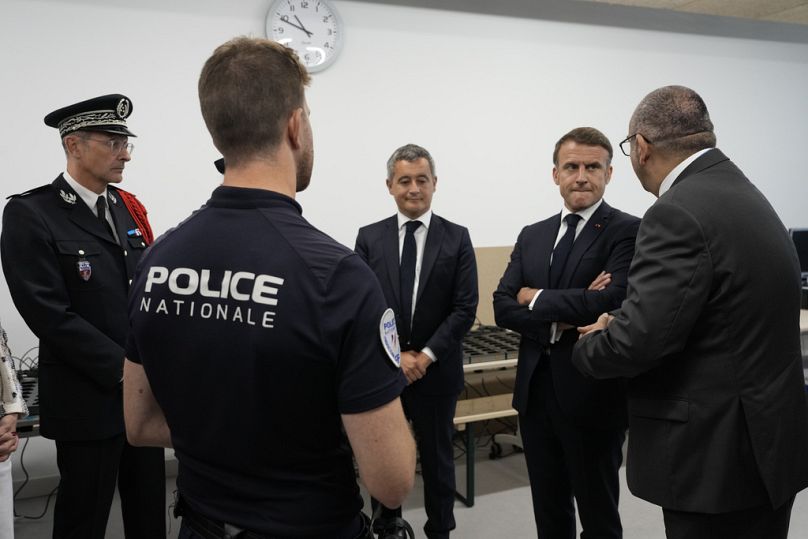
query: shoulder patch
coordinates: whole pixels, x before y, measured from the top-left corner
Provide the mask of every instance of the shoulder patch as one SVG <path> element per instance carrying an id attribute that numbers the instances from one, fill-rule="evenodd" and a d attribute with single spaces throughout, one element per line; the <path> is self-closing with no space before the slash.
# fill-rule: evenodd
<path id="1" fill-rule="evenodd" d="M 382 314 L 379 325 L 380 337 L 383 347 L 389 359 L 396 368 L 400 368 L 401 358 L 400 343 L 398 336 L 395 320 L 395 315 L 393 309 L 389 308 Z"/>
<path id="2" fill-rule="evenodd" d="M 52 184 L 47 184 L 40 186 L 21 193 L 9 195 L 7 199 L 17 198 L 24 197 L 44 191 L 50 188 Z"/>

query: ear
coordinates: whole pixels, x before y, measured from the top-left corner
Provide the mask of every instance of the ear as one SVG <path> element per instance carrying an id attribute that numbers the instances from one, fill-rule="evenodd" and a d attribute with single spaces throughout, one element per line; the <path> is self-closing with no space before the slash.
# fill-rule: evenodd
<path id="1" fill-rule="evenodd" d="M 81 155 L 80 140 L 78 136 L 68 135 L 63 140 L 64 146 L 69 156 L 76 158 L 80 158 Z"/>
<path id="2" fill-rule="evenodd" d="M 554 166 L 553 169 L 552 174 L 553 180 L 556 185 L 559 185 L 558 172 L 558 170 L 556 166 Z"/>
<path id="3" fill-rule="evenodd" d="M 433 178 L 433 190 L 436 190 L 438 178 L 439 177 L 435 176 Z"/>
<path id="4" fill-rule="evenodd" d="M 651 146 L 641 134 L 637 134 L 636 139 L 636 147 L 638 163 L 642 165 L 646 164 L 650 157 L 651 151 Z"/>
<path id="5" fill-rule="evenodd" d="M 302 145 L 303 124 L 304 120 L 303 115 L 306 113 L 302 107 L 294 110 L 287 122 L 287 137 L 291 148 L 295 150 L 299 149 Z"/>
<path id="6" fill-rule="evenodd" d="M 606 174 L 605 184 L 607 184 L 609 183 L 612 176 L 613 168 L 614 167 L 610 164 L 607 169 Z"/>

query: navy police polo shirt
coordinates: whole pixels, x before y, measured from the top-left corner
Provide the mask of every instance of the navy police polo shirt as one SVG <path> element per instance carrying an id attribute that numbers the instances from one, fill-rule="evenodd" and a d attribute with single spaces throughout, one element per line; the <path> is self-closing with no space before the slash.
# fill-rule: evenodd
<path id="1" fill-rule="evenodd" d="M 205 206 L 158 240 L 142 258 L 133 284 L 129 304 L 131 327 L 126 357 L 143 365 L 155 397 L 166 416 L 179 465 L 178 488 L 188 505 L 208 517 L 267 535 L 326 535 L 350 524 L 362 507 L 349 445 L 339 415 L 374 410 L 399 396 L 407 382 L 383 344 L 381 324 L 387 306 L 376 277 L 356 254 L 308 224 L 295 200 L 271 191 L 219 186 Z"/>

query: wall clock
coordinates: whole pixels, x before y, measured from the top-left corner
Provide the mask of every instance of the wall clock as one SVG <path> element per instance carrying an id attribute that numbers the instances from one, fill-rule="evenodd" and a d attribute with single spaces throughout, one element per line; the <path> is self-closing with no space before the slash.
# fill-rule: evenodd
<path id="1" fill-rule="evenodd" d="M 300 59 L 310 72 L 322 71 L 333 63 L 341 50 L 343 41 L 343 26 L 342 21 L 332 2 L 325 0 L 275 0 L 268 11 L 266 19 L 266 33 L 267 37 L 295 50 Z"/>

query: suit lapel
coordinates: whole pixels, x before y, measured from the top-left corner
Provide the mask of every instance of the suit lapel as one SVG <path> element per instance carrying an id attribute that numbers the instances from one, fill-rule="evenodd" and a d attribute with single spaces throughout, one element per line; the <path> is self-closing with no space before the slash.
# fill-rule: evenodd
<path id="1" fill-rule="evenodd" d="M 116 232 L 118 236 L 118 244 L 122 246 L 126 245 L 128 233 L 129 214 L 120 196 L 114 188 L 108 188 L 108 198 L 110 202 L 109 206 L 111 215 L 115 224 Z"/>
<path id="2" fill-rule="evenodd" d="M 98 238 L 111 242 L 113 241 L 103 226 L 84 202 L 66 181 L 61 174 L 52 184 L 60 205 L 69 213 L 70 220 L 78 226 Z"/>
<path id="3" fill-rule="evenodd" d="M 444 232 L 444 228 L 440 218 L 433 213 L 432 216 L 425 243 L 419 279 L 419 284 L 416 299 L 415 307 L 417 307 L 423 293 L 424 288 L 433 269 L 440 249 Z"/>
<path id="4" fill-rule="evenodd" d="M 399 241 L 399 234 L 396 215 L 385 221 L 382 233 L 382 241 L 385 264 L 387 268 L 387 273 L 390 283 L 390 287 L 393 292 L 393 296 L 396 303 L 396 312 L 400 312 L 400 270 Z"/>
<path id="5" fill-rule="evenodd" d="M 612 208 L 604 201 L 588 221 L 576 239 L 574 243 L 563 274 L 559 283 L 559 288 L 567 288 L 572 277 L 582 257 L 589 249 L 593 243 L 599 236 L 606 227 L 613 212 Z"/>
<path id="6" fill-rule="evenodd" d="M 549 273 L 551 256 L 554 249 L 555 240 L 558 235 L 561 220 L 560 213 L 546 221 L 544 226 L 537 238 L 538 258 L 527 262 L 531 264 L 536 263 L 540 264 L 537 272 L 539 287 L 544 288 L 549 287 L 550 281 L 550 277 Z"/>

